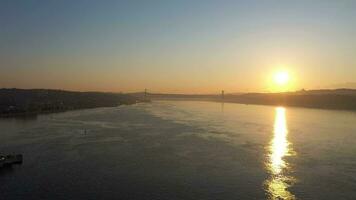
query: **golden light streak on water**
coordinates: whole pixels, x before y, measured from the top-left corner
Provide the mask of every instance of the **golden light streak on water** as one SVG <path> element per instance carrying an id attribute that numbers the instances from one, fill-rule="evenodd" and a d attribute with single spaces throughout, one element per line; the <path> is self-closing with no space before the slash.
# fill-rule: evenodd
<path id="1" fill-rule="evenodd" d="M 271 199 L 276 199 L 291 200 L 296 198 L 288 189 L 294 181 L 293 177 L 288 176 L 286 171 L 289 167 L 287 162 L 285 160 L 285 156 L 290 156 L 292 152 L 291 145 L 287 138 L 288 132 L 286 117 L 286 109 L 282 107 L 277 107 L 275 112 L 274 133 L 273 139 L 271 140 L 270 145 L 268 149 L 268 157 L 267 168 L 270 174 L 270 178 L 266 181 L 267 191 Z"/>

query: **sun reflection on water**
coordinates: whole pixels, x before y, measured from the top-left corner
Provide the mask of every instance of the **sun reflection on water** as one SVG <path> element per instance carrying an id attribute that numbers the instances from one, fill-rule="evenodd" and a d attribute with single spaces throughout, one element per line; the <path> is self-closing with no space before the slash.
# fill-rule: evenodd
<path id="1" fill-rule="evenodd" d="M 294 178 L 287 175 L 288 163 L 284 160 L 285 156 L 289 156 L 292 155 L 291 143 L 287 139 L 288 131 L 285 112 L 286 112 L 285 108 L 281 107 L 277 107 L 275 112 L 274 133 L 273 139 L 271 141 L 268 150 L 268 156 L 267 167 L 270 174 L 270 178 L 266 182 L 267 191 L 271 199 L 281 199 L 288 200 L 295 199 L 295 197 L 288 189 L 294 181 Z"/>

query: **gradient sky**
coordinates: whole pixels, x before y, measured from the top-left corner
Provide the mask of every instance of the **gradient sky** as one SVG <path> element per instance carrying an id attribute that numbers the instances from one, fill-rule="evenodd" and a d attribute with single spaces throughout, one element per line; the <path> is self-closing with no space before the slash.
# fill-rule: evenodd
<path id="1" fill-rule="evenodd" d="M 356 1 L 347 0 L 331 1 L 322 0 L 290 1 L 286 0 L 274 1 L 176 0 L 149 1 L 79 0 L 0 0 L 0 87 L 39 88 L 51 88 L 87 91 L 105 91 L 122 92 L 141 91 L 146 88 L 154 92 L 202 93 L 214 93 L 224 89 L 228 92 L 270 91 L 268 82 L 273 72 L 280 69 L 286 69 L 291 75 L 294 89 L 307 88 L 356 87 Z"/>

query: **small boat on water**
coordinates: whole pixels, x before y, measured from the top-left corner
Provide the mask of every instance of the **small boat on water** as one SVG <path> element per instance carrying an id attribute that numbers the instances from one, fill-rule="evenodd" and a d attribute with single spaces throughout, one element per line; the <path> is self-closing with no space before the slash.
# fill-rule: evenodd
<path id="1" fill-rule="evenodd" d="M 13 164 L 22 164 L 23 160 L 23 158 L 22 154 L 18 154 L 16 155 L 12 155 L 0 156 L 0 168 L 5 166 L 9 166 Z"/>

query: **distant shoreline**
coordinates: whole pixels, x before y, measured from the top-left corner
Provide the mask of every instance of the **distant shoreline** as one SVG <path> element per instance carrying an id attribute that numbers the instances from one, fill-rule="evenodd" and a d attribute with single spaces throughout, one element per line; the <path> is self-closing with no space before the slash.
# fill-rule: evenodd
<path id="1" fill-rule="evenodd" d="M 153 101 L 195 101 L 207 102 L 224 103 L 228 103 L 246 105 L 267 106 L 277 106 L 295 108 L 316 109 L 321 110 L 340 111 L 344 111 L 355 112 L 356 114 L 356 109 L 342 109 L 324 108 L 313 107 L 301 106 L 286 105 L 272 104 L 253 103 L 244 103 L 233 101 L 223 101 L 216 99 L 206 99 L 188 98 L 154 98 Z"/>
<path id="2" fill-rule="evenodd" d="M 257 93 L 235 94 L 225 94 L 223 98 L 221 95 L 195 95 L 173 94 L 149 94 L 149 98 L 153 100 L 175 100 L 206 101 L 220 102 L 259 105 L 282 106 L 309 108 L 320 109 L 333 110 L 356 111 L 356 90 L 352 89 L 337 89 L 335 90 L 318 90 L 302 91 L 282 93 Z"/>
<path id="3" fill-rule="evenodd" d="M 308 91 L 304 90 L 295 92 L 279 93 L 257 93 L 235 94 L 216 95 L 210 94 L 189 95 L 185 94 L 159 94 L 149 93 L 145 94 L 141 93 L 126 94 L 95 92 L 79 92 L 56 90 L 34 89 L 36 90 L 12 89 L 0 89 L 0 118 L 24 117 L 31 116 L 36 116 L 40 114 L 44 114 L 57 113 L 75 110 L 87 109 L 103 107 L 116 107 L 122 105 L 127 105 L 134 104 L 138 102 L 146 102 L 150 99 L 155 100 L 186 100 L 222 102 L 257 105 L 282 106 L 333 110 L 356 111 L 356 90 L 352 89 L 320 90 L 312 90 Z"/>
<path id="4" fill-rule="evenodd" d="M 62 113 L 70 111 L 74 111 L 90 109 L 101 108 L 111 108 L 120 106 L 125 105 L 130 105 L 141 102 L 139 101 L 134 103 L 128 104 L 122 104 L 115 106 L 104 106 L 85 108 L 68 109 L 62 110 L 45 111 L 35 112 L 30 112 L 16 113 L 0 114 L 0 118 L 20 118 L 25 117 L 23 118 L 30 117 L 34 117 L 40 115 L 53 114 L 58 113 Z"/>
<path id="5" fill-rule="evenodd" d="M 116 107 L 122 105 L 134 104 L 144 100 L 141 98 L 126 94 L 125 94 L 94 92 L 79 92 L 56 90 L 34 89 L 35 90 L 13 89 L 0 89 L 0 118 L 35 116 L 41 114 L 57 113 L 74 110 L 87 109 L 103 107 Z"/>

